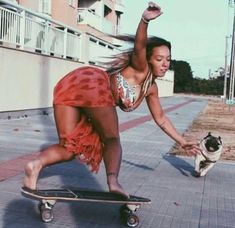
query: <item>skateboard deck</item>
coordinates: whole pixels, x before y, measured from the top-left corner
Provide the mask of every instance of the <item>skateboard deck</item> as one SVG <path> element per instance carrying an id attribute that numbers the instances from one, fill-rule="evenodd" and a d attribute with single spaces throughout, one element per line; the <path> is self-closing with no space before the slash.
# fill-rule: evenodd
<path id="1" fill-rule="evenodd" d="M 132 195 L 128 198 L 119 194 L 115 193 L 108 192 L 83 189 L 70 188 L 64 189 L 52 189 L 36 190 L 32 190 L 26 187 L 22 187 L 21 191 L 23 196 L 34 199 L 39 201 L 39 210 L 41 214 L 41 217 L 44 222 L 49 222 L 53 220 L 53 215 L 52 210 L 54 206 L 57 201 L 81 201 L 85 202 L 106 203 L 110 203 L 123 205 L 120 209 L 120 213 L 122 221 L 129 227 L 136 227 L 139 223 L 139 219 L 135 213 L 143 204 L 147 204 L 151 203 L 151 200 L 147 198 Z"/>

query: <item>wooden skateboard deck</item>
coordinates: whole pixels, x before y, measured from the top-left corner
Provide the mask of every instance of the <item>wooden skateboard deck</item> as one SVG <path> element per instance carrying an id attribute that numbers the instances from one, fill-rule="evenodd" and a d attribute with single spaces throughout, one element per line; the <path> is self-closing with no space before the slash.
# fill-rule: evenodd
<path id="1" fill-rule="evenodd" d="M 82 189 L 71 188 L 67 189 L 54 189 L 36 190 L 32 190 L 26 187 L 22 187 L 21 192 L 25 197 L 34 199 L 40 201 L 39 205 L 39 209 L 41 214 L 41 217 L 44 222 L 49 222 L 53 220 L 53 216 L 52 209 L 57 201 L 81 201 L 85 202 L 108 203 L 121 204 L 123 205 L 120 209 L 121 218 L 126 225 L 130 227 L 136 227 L 139 223 L 139 218 L 133 213 L 136 211 L 144 204 L 152 203 L 150 199 L 132 195 L 128 198 L 116 193 L 112 193 L 103 191 L 99 191 Z"/>

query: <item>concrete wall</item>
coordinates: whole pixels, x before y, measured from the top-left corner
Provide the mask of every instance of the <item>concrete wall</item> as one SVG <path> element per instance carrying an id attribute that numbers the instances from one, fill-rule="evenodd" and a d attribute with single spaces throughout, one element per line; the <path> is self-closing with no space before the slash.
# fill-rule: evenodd
<path id="1" fill-rule="evenodd" d="M 58 58 L 13 49 L 0 47 L 0 113 L 14 111 L 23 110 L 44 108 L 52 106 L 53 88 L 59 79 L 72 70 L 84 64 L 80 63 Z M 159 92 L 160 96 L 173 96 L 173 72 L 168 72 L 166 76 L 167 80 L 157 79 L 157 83 L 159 88 Z"/>
<path id="2" fill-rule="evenodd" d="M 160 97 L 164 97 L 173 96 L 174 86 L 174 71 L 167 71 L 167 72 L 163 78 L 160 78 L 156 79 L 156 82 L 158 86 L 159 91 L 159 95 Z"/>
<path id="3" fill-rule="evenodd" d="M 53 88 L 57 81 L 67 73 L 83 64 L 66 60 L 38 54 L 32 53 L 11 49 L 0 47 L 0 112 L 39 108 L 50 107 L 52 103 Z"/>
<path id="4" fill-rule="evenodd" d="M 61 22 L 69 26 L 76 28 L 77 26 L 77 17 L 78 11 L 77 13 L 77 8 L 78 6 L 76 1 L 76 7 L 73 7 L 68 4 L 68 0 L 52 0 L 52 7 L 51 5 L 52 13 L 51 15 L 53 19 Z"/>
<path id="5" fill-rule="evenodd" d="M 37 12 L 38 12 L 39 6 L 39 0 L 30 1 L 28 0 L 19 0 L 18 3 L 20 5 L 24 7 L 28 8 Z"/>

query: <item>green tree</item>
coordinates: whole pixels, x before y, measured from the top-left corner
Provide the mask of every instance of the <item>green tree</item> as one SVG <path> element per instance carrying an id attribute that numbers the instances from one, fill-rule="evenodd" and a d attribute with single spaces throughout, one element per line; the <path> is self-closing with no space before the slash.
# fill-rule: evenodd
<path id="1" fill-rule="evenodd" d="M 174 92 L 191 92 L 192 90 L 192 86 L 193 76 L 192 71 L 190 65 L 186 61 L 182 61 L 172 60 L 171 65 L 171 69 L 174 70 L 175 75 L 174 88 Z"/>
<path id="2" fill-rule="evenodd" d="M 185 61 L 172 60 L 171 63 L 170 69 L 175 71 L 174 72 L 174 92 L 177 93 L 183 92 L 186 93 L 202 94 L 207 95 L 222 95 L 223 93 L 223 77 L 219 77 L 214 79 L 209 79 L 193 78 L 193 74 L 189 63 Z"/>

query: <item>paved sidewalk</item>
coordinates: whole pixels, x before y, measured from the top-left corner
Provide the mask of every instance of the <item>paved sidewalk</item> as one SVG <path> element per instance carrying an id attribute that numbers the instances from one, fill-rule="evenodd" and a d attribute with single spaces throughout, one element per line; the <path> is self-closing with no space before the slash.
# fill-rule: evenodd
<path id="1" fill-rule="evenodd" d="M 123 157 L 120 180 L 125 189 L 134 194 L 152 199 L 152 203 L 145 206 L 137 212 L 140 219 L 139 227 L 146 228 L 228 228 L 235 227 L 235 164 L 219 161 L 206 177 L 196 178 L 192 176 L 194 162 L 192 158 L 168 156 L 168 152 L 175 143 L 159 129 L 149 115 L 146 104 L 144 104 L 134 112 L 126 113 L 119 111 L 121 137 L 123 148 Z M 23 168 L 26 162 L 34 157 L 36 151 L 48 145 L 56 142 L 57 138 L 52 114 L 9 120 L 0 120 L 0 220 L 0 227 L 7 228 L 48 228 L 74 227 L 79 228 L 107 228 L 124 227 L 120 221 L 118 212 L 119 206 L 111 204 L 80 203 L 76 202 L 72 203 L 58 202 L 54 209 L 54 220 L 50 223 L 42 223 L 37 208 L 37 202 L 23 197 L 20 192 L 23 175 Z M 79 164 L 77 161 L 59 164 L 44 169 L 39 178 L 38 188 L 59 188 L 65 186 L 73 186 L 103 190 L 107 190 L 105 172 L 103 164 L 98 174 L 91 174 L 84 165 Z M 162 98 L 161 102 L 168 116 L 182 134 L 206 105 L 208 101 L 204 98 L 196 97 L 175 96 L 170 98 Z"/>

